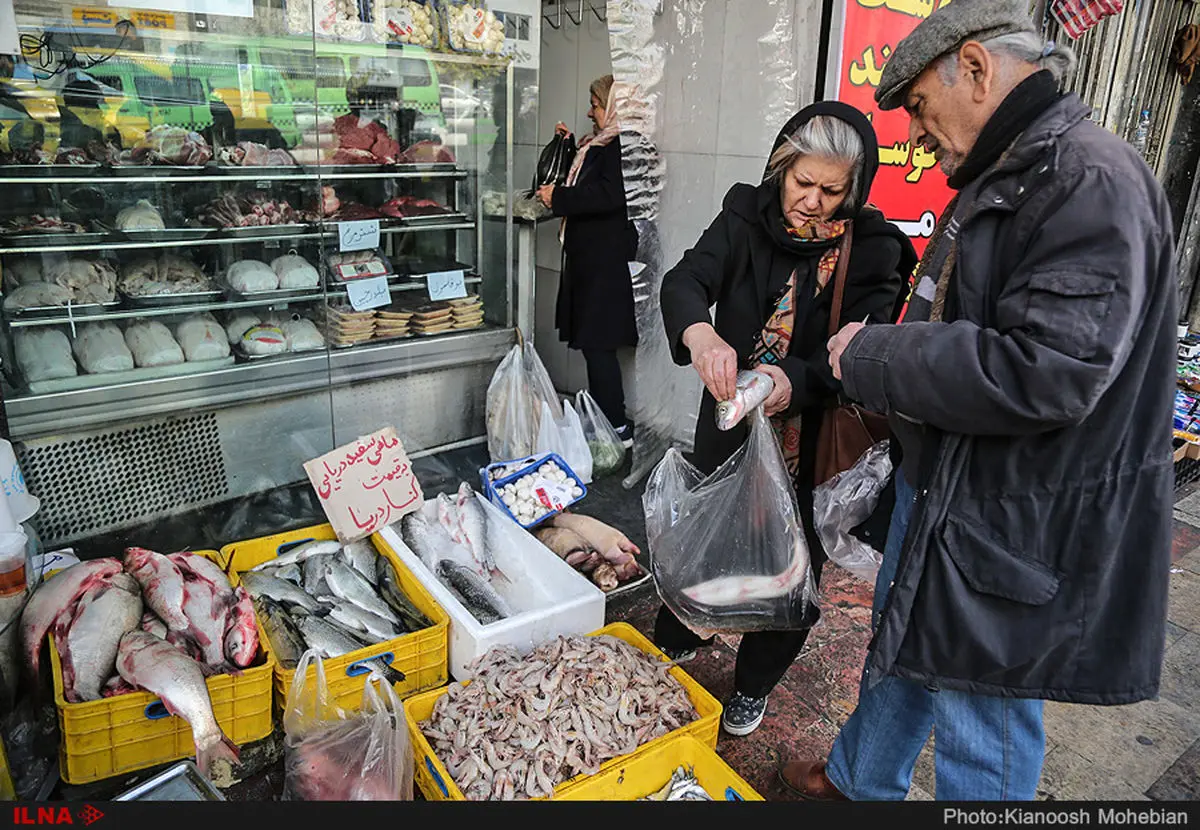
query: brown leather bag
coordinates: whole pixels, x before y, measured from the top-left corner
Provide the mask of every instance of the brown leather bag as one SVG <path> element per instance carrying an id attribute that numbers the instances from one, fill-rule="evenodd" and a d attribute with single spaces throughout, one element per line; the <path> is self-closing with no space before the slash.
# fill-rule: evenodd
<path id="1" fill-rule="evenodd" d="M 872 445 L 888 438 L 890 433 L 887 416 L 872 412 L 838 395 L 838 404 L 825 411 L 818 436 L 814 486 L 818 486 L 839 473 L 851 468 Z M 829 338 L 833 337 L 841 329 L 841 317 L 853 231 L 852 223 L 843 235 L 840 253 L 834 276 L 834 290 L 830 317 Z"/>

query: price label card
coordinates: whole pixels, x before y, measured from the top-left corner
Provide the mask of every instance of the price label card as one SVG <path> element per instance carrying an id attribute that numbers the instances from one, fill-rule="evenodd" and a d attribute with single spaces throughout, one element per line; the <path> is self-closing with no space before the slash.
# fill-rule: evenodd
<path id="1" fill-rule="evenodd" d="M 345 283 L 351 305 L 357 312 L 388 305 L 390 301 L 390 294 L 386 277 L 381 276 L 355 280 Z"/>
<path id="2" fill-rule="evenodd" d="M 379 220 L 369 220 L 342 222 L 338 223 L 339 243 L 339 250 L 343 252 L 350 251 L 365 250 L 379 247 L 380 241 L 380 225 Z"/>
<path id="3" fill-rule="evenodd" d="M 440 301 L 468 297 L 465 282 L 465 270 L 429 273 L 426 277 L 428 293 L 431 301 Z"/>

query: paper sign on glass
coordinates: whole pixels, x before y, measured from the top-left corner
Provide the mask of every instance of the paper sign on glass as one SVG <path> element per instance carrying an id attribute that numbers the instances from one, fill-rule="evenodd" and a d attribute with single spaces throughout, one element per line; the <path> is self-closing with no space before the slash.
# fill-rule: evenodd
<path id="1" fill-rule="evenodd" d="M 372 249 L 380 246 L 380 225 L 378 219 L 338 223 L 339 243 L 339 250 L 343 252 Z"/>
<path id="2" fill-rule="evenodd" d="M 386 277 L 381 276 L 356 280 L 346 283 L 349 301 L 356 311 L 363 311 L 388 305 L 391 299 Z"/>
<path id="3" fill-rule="evenodd" d="M 457 271 L 435 272 L 427 275 L 427 285 L 430 301 L 438 301 L 468 297 L 465 282 L 465 273 L 462 269 Z"/>
<path id="4" fill-rule="evenodd" d="M 338 539 L 345 544 L 363 539 L 423 507 L 423 495 L 401 442 L 393 427 L 387 427 L 304 464 L 304 468 L 317 494 L 322 507 Z"/>

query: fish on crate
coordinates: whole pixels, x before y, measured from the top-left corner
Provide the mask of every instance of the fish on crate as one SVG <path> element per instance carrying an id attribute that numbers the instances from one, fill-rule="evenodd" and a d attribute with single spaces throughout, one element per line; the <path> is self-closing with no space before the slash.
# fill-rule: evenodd
<path id="1" fill-rule="evenodd" d="M 126 550 L 124 560 L 125 568 L 141 585 L 145 603 L 157 616 L 165 622 L 170 630 L 187 631 L 191 625 L 184 610 L 184 576 L 177 564 L 165 555 L 144 548 L 132 547 Z"/>
<path id="2" fill-rule="evenodd" d="M 443 559 L 437 563 L 435 574 L 450 590 L 472 616 L 483 626 L 513 616 L 512 609 L 490 584 L 469 568 L 447 559 Z"/>
<path id="3" fill-rule="evenodd" d="M 351 567 L 369 583 L 375 586 L 376 580 L 376 560 L 378 556 L 372 543 L 368 540 L 361 540 L 344 546 L 341 550 L 342 557 Z"/>
<path id="4" fill-rule="evenodd" d="M 332 558 L 326 561 L 325 581 L 334 595 L 394 624 L 399 625 L 398 621 L 388 605 L 379 597 L 371 583 L 344 561 L 338 558 Z"/>
<path id="5" fill-rule="evenodd" d="M 140 628 L 143 614 L 143 602 L 140 588 L 136 580 L 127 573 L 118 573 L 108 582 L 96 586 L 79 602 L 77 613 L 72 617 L 60 616 L 54 632 L 60 655 L 65 699 L 71 703 L 100 700 L 103 687 L 114 671 L 120 640 L 125 633 Z"/>
<path id="6" fill-rule="evenodd" d="M 275 658 L 284 669 L 293 670 L 306 648 L 303 635 L 291 616 L 287 613 L 282 604 L 265 596 L 252 598 L 253 605 Z"/>
<path id="7" fill-rule="evenodd" d="M 693 767 L 678 766 L 671 778 L 663 788 L 640 799 L 642 801 L 710 801 L 714 800 L 703 787 L 695 775 Z"/>
<path id="8" fill-rule="evenodd" d="M 344 633 L 327 621 L 314 616 L 308 616 L 299 621 L 299 628 L 309 648 L 316 650 L 322 658 L 336 658 L 365 647 L 361 642 Z M 405 673 L 392 667 L 381 658 L 369 658 L 358 662 L 364 666 L 373 670 L 392 684 L 401 683 L 406 679 Z"/>
<path id="9" fill-rule="evenodd" d="M 341 550 L 341 544 L 336 540 L 308 541 L 276 557 L 251 568 L 250 571 L 258 573 L 283 567 L 288 565 L 301 563 L 312 556 L 336 554 Z"/>
<path id="10" fill-rule="evenodd" d="M 321 608 L 320 603 L 309 593 L 290 582 L 262 573 L 250 571 L 242 574 L 241 582 L 253 597 L 268 597 L 276 601 L 299 606 L 311 612 L 318 612 Z"/>
<path id="11" fill-rule="evenodd" d="M 414 632 L 433 626 L 432 621 L 412 603 L 399 587 L 399 582 L 394 568 L 385 557 L 379 556 L 376 562 L 377 580 L 381 597 L 397 615 L 408 630 Z"/>
<path id="12" fill-rule="evenodd" d="M 20 621 L 25 663 L 35 680 L 39 672 L 41 646 L 47 634 L 51 632 L 60 616 L 73 618 L 80 599 L 96 587 L 111 582 L 114 577 L 122 571 L 122 563 L 114 557 L 81 562 L 42 582 L 26 603 Z"/>

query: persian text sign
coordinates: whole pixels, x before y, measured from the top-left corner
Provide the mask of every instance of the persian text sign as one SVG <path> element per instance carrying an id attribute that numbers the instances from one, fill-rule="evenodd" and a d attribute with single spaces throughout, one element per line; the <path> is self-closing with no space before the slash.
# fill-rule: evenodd
<path id="1" fill-rule="evenodd" d="M 902 109 L 885 112 L 879 110 L 874 100 L 883 67 L 898 43 L 937 8 L 949 4 L 950 0 L 846 0 L 841 57 L 836 98 L 865 112 L 872 121 L 879 141 L 880 167 L 872 188 L 870 201 L 911 238 L 919 255 L 923 252 L 938 217 L 950 200 L 952 193 L 932 154 L 910 142 L 908 114 Z"/>
<path id="2" fill-rule="evenodd" d="M 308 462 L 303 465 L 338 538 L 345 544 L 362 539 L 423 506 L 423 496 L 403 447 L 394 429 L 388 427 Z"/>

